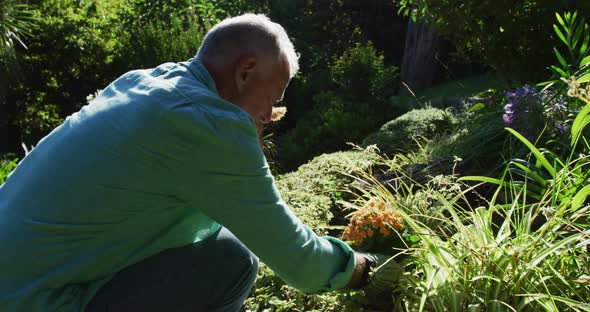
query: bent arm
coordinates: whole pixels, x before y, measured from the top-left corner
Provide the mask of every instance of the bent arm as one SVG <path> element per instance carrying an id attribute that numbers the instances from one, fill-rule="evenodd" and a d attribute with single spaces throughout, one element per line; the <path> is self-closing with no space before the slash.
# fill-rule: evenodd
<path id="1" fill-rule="evenodd" d="M 189 106 L 175 112 L 167 117 L 175 126 L 174 136 L 170 139 L 181 145 L 182 157 L 186 165 L 185 169 L 178 173 L 182 191 L 181 196 L 204 213 L 231 231 L 281 278 L 290 285 L 304 292 L 311 293 L 318 293 L 356 285 L 359 268 L 363 266 L 351 248 L 341 241 L 332 237 L 319 237 L 296 217 L 281 198 L 259 144 L 256 128 L 250 119 L 238 119 L 233 115 L 225 119 L 218 116 L 207 117 L 208 113 Z"/>

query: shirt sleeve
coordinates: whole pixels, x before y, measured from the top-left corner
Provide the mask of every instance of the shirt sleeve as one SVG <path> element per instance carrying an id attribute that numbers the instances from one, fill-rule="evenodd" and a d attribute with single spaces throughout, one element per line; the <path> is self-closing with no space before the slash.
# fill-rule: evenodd
<path id="1" fill-rule="evenodd" d="M 350 280 L 355 266 L 354 253 L 348 245 L 334 237 L 319 237 L 296 217 L 281 198 L 258 142 L 255 125 L 245 112 L 221 112 L 206 109 L 201 106 L 188 104 L 168 111 L 163 118 L 170 127 L 169 145 L 178 153 L 178 169 L 174 173 L 178 183 L 178 191 L 181 197 L 235 234 L 242 242 L 288 284 L 306 293 L 319 293 L 343 288 Z"/>

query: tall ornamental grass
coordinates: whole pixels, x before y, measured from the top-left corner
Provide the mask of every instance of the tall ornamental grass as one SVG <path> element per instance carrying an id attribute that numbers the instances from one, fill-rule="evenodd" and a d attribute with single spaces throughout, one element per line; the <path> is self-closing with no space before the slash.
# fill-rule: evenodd
<path id="1" fill-rule="evenodd" d="M 440 186 L 421 186 L 421 194 L 431 197 L 430 210 L 417 204 L 415 187 L 408 187 L 407 178 L 401 177 L 387 185 L 376 185 L 363 196 L 377 202 L 391 203 L 387 209 L 394 210 L 403 220 L 403 232 L 398 233 L 405 243 L 405 248 L 389 247 L 389 254 L 404 267 L 405 272 L 398 283 L 391 286 L 391 300 L 396 311 L 590 311 L 590 206 L 588 200 L 590 188 L 587 182 L 590 175 L 590 145 L 584 131 L 590 120 L 590 84 L 582 86 L 578 82 L 570 83 L 570 94 L 579 98 L 585 105 L 574 119 L 570 129 L 569 154 L 562 158 L 548 150 L 539 149 L 525 137 L 510 128 L 506 129 L 530 151 L 529 159 L 510 162 L 500 179 L 479 176 L 459 178 L 455 183 L 466 181 L 498 184 L 497 190 L 485 204 L 477 207 L 465 205 L 470 188 L 464 187 L 454 195 L 440 191 Z"/>

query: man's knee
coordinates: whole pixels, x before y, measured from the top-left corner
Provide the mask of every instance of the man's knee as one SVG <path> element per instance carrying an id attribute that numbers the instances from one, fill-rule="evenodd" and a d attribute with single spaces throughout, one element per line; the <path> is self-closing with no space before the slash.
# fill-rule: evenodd
<path id="1" fill-rule="evenodd" d="M 251 255 L 250 260 L 250 270 L 252 279 L 254 280 L 258 272 L 259 266 L 259 260 L 257 256 L 250 252 Z"/>
<path id="2" fill-rule="evenodd" d="M 241 268 L 245 275 L 251 279 L 255 278 L 258 271 L 259 261 L 258 257 L 253 253 L 227 229 L 222 228 L 218 235 L 215 243 L 221 254 L 232 263 L 235 268 Z"/>

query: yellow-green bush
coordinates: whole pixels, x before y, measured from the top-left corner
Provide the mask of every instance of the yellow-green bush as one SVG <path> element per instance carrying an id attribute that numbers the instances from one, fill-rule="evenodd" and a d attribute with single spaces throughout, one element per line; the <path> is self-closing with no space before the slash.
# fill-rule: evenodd
<path id="1" fill-rule="evenodd" d="M 301 167 L 296 171 L 277 177 L 277 185 L 285 202 L 289 205 L 296 215 L 305 223 L 316 230 L 320 230 L 322 226 L 328 225 L 332 220 L 334 212 L 341 212 L 336 201 L 342 199 L 343 191 L 354 181 L 348 174 L 367 171 L 380 162 L 380 157 L 370 150 L 355 150 L 321 155 Z"/>
<path id="2" fill-rule="evenodd" d="M 383 125 L 380 130 L 368 136 L 362 143 L 366 146 L 376 144 L 381 151 L 388 154 L 400 151 L 406 151 L 417 148 L 419 142 L 423 142 L 427 140 L 432 139 L 436 136 L 448 133 L 454 130 L 458 123 L 457 119 L 453 114 L 448 111 L 436 108 L 426 108 L 424 109 L 415 109 Z"/>

